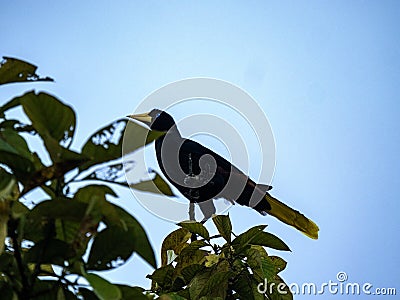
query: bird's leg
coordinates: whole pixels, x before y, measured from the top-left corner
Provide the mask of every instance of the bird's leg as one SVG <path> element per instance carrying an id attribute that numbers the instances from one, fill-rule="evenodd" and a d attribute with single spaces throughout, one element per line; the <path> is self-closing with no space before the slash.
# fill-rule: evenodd
<path id="1" fill-rule="evenodd" d="M 195 204 L 191 202 L 189 204 L 189 220 L 191 221 L 195 221 Z"/>
<path id="2" fill-rule="evenodd" d="M 189 217 L 190 221 L 196 221 L 195 218 L 195 204 L 191 202 L 190 201 L 189 208 Z M 197 239 L 196 233 L 195 235 L 194 232 L 191 236 L 191 242 L 196 241 Z"/>

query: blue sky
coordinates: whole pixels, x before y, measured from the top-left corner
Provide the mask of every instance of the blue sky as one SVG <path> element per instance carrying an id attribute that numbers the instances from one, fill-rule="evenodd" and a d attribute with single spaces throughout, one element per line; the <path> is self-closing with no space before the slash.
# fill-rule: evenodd
<path id="1" fill-rule="evenodd" d="M 398 254 L 400 225 L 398 196 L 399 144 L 400 44 L 400 4 L 395 1 L 270 1 L 226 2 L 142 1 L 84 1 L 8 1 L 0 11 L 0 54 L 25 59 L 38 65 L 40 74 L 53 76 L 57 82 L 4 86 L 0 91 L 1 102 L 32 88 L 49 91 L 74 107 L 78 114 L 77 138 L 74 145 L 78 148 L 91 132 L 115 119 L 130 113 L 148 94 L 166 84 L 183 78 L 205 76 L 229 81 L 250 93 L 268 116 L 276 141 L 276 169 L 273 181 L 274 195 L 312 218 L 320 226 L 320 240 L 314 241 L 270 217 L 264 217 L 247 208 L 235 206 L 230 211 L 235 231 L 240 232 L 252 226 L 267 223 L 269 229 L 289 244 L 293 252 L 280 254 L 288 261 L 288 268 L 281 274 L 287 282 L 324 282 L 335 279 L 338 271 L 345 271 L 351 282 L 370 282 L 376 287 L 396 287 L 400 293 L 400 260 Z M 176 227 L 152 215 L 140 206 L 129 191 L 121 190 L 119 203 L 133 214 L 145 228 L 158 254 L 162 239 Z M 104 274 L 113 281 L 145 286 L 151 285 L 145 276 L 153 270 L 136 257 L 119 269 Z M 185 117 L 185 110 L 177 110 L 177 117 Z M 310 299 L 312 296 L 299 296 L 295 299 Z M 250 161 L 257 165 L 257 156 Z"/>

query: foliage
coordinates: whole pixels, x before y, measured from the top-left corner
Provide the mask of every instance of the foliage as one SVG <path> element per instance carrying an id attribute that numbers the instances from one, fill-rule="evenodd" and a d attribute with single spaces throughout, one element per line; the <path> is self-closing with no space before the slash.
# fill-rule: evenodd
<path id="1" fill-rule="evenodd" d="M 219 233 L 213 237 L 202 223 L 194 222 L 181 222 L 179 228 L 168 235 L 163 242 L 161 252 L 161 266 L 148 276 L 152 281 L 151 289 L 146 291 L 142 288 L 111 283 L 98 273 L 122 266 L 135 252 L 156 269 L 156 260 L 145 231 L 133 216 L 110 200 L 118 197 L 114 190 L 116 186 L 129 187 L 123 175 L 122 152 L 122 133 L 128 124 L 125 119 L 116 120 L 95 132 L 78 151 L 71 148 L 76 128 L 76 116 L 74 110 L 55 97 L 44 92 L 30 91 L 0 106 L 0 299 L 154 299 L 278 299 L 293 299 L 290 292 L 286 286 L 281 294 L 277 288 L 285 283 L 278 274 L 286 267 L 286 262 L 281 258 L 267 254 L 265 247 L 289 252 L 288 246 L 276 236 L 264 231 L 266 225 L 256 226 L 237 236 L 233 232 L 229 216 L 214 216 L 212 220 Z M 50 77 L 42 78 L 36 74 L 37 66 L 14 58 L 5 58 L 0 65 L 0 85 L 16 82 L 41 81 L 52 81 Z M 173 195 L 172 190 L 159 174 L 155 173 L 153 179 L 130 185 L 133 189 L 150 192 L 161 192 L 166 195 Z M 147 143 L 153 141 L 160 133 L 150 132 L 134 123 L 130 129 L 137 136 L 147 136 Z M 28 121 L 10 118 L 11 111 L 21 109 Z M 39 140 L 45 146 L 45 151 L 32 151 L 33 139 Z M 268 284 L 263 294 L 257 288 L 266 280 Z M 133 151 L 143 146 L 139 143 L 129 150 Z M 34 191 L 35 201 L 29 200 Z M 225 240 L 221 246 L 215 242 Z"/>
<path id="2" fill-rule="evenodd" d="M 268 255 L 264 247 L 285 251 L 290 251 L 287 245 L 275 235 L 264 231 L 266 225 L 256 226 L 237 236 L 233 234 L 231 222 L 229 216 L 219 215 L 212 218 L 219 234 L 211 237 L 209 231 L 199 222 L 183 222 L 178 224 L 181 228 L 177 229 L 166 237 L 162 246 L 162 266 L 148 276 L 152 281 L 152 292 L 167 300 L 202 299 L 257 299 L 285 300 L 293 298 L 289 289 L 278 274 L 286 267 L 286 262 L 280 257 Z M 215 241 L 222 238 L 226 242 L 222 245 L 215 244 Z M 263 286 L 266 280 L 267 285 Z"/>
<path id="3" fill-rule="evenodd" d="M 122 135 L 127 123 L 124 119 L 117 120 L 95 132 L 79 151 L 71 149 L 76 127 L 76 116 L 74 110 L 55 97 L 44 92 L 31 91 L 12 99 L 0 107 L 0 292 L 2 299 L 134 299 L 147 298 L 141 288 L 112 284 L 95 272 L 119 267 L 136 253 L 152 266 L 156 267 L 155 256 L 145 231 L 133 216 L 109 199 L 118 197 L 111 185 L 128 186 L 121 171 L 123 167 L 121 159 Z M 53 81 L 49 77 L 41 78 L 36 74 L 36 66 L 17 59 L 5 58 L 0 66 L 0 84 L 31 81 Z M 161 186 L 161 191 L 165 190 L 166 184 L 157 173 L 153 183 Z M 9 117 L 17 109 L 22 110 L 26 118 L 13 119 Z M 35 140 L 39 140 L 45 147 L 45 151 L 32 149 Z M 136 130 L 148 134 L 147 130 L 137 124 Z M 145 180 L 138 188 L 145 190 Z M 34 190 L 35 200 L 29 200 Z"/>

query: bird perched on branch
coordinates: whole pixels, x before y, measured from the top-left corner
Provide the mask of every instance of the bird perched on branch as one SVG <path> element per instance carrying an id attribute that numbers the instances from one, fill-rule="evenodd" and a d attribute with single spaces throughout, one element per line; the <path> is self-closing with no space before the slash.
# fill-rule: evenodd
<path id="1" fill-rule="evenodd" d="M 192 140 L 182 137 L 173 118 L 164 111 L 154 109 L 148 113 L 132 115 L 127 117 L 139 121 L 149 126 L 151 130 L 166 132 L 155 141 L 155 147 L 157 160 L 161 170 L 170 183 L 174 186 L 192 203 L 198 203 L 206 219 L 211 217 L 215 210 L 212 199 L 223 198 L 231 202 L 251 207 L 263 215 L 269 214 L 283 222 L 294 227 L 312 239 L 317 239 L 319 229 L 317 225 L 298 211 L 291 208 L 274 197 L 268 191 L 273 187 L 262 184 L 257 184 L 236 167 L 224 158 L 206 147 Z"/>

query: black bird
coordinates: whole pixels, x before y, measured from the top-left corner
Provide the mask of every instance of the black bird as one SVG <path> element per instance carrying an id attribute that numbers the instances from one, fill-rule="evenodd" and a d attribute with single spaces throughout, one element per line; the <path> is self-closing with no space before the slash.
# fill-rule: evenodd
<path id="1" fill-rule="evenodd" d="M 231 202 L 251 207 L 263 215 L 269 214 L 277 218 L 281 221 L 296 228 L 311 238 L 317 239 L 319 229 L 317 225 L 298 211 L 291 208 L 272 196 L 268 192 L 272 187 L 267 185 L 257 184 L 231 163 L 213 151 L 194 141 L 181 137 L 174 120 L 167 112 L 155 109 L 148 113 L 132 115 L 127 117 L 139 121 L 149 126 L 151 130 L 159 131 L 167 133 L 155 141 L 156 156 L 161 170 L 170 183 L 176 187 L 191 203 L 198 203 L 206 219 L 216 212 L 212 200 L 218 198 L 223 198 Z"/>

